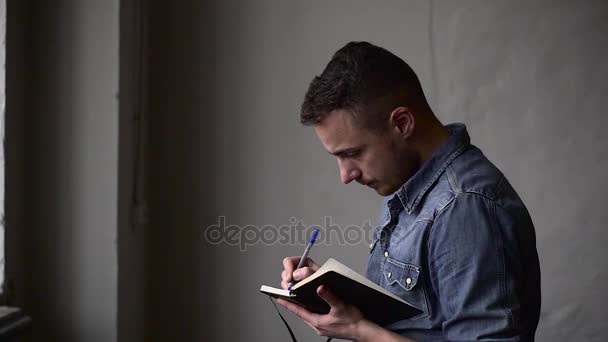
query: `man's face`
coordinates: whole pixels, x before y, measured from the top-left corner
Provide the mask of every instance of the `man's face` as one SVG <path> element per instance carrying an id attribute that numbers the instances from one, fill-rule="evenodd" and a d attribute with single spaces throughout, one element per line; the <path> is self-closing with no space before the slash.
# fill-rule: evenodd
<path id="1" fill-rule="evenodd" d="M 342 110 L 332 111 L 320 124 L 315 126 L 316 133 L 326 150 L 337 158 L 341 180 L 345 185 L 354 180 L 363 185 L 369 186 L 382 196 L 390 195 L 400 188 L 417 170 L 420 164 L 417 154 L 407 142 L 387 123 L 386 130 L 377 132 L 364 128 L 354 126 L 352 116 L 348 111 Z"/>

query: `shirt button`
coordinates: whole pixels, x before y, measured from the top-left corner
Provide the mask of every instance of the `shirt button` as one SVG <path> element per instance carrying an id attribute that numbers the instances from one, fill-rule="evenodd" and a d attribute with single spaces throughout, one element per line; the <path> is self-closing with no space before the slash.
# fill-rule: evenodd
<path id="1" fill-rule="evenodd" d="M 406 284 L 409 285 L 412 283 L 412 279 L 409 277 L 407 278 L 406 279 Z"/>
<path id="2" fill-rule="evenodd" d="M 387 250 L 386 252 L 385 250 L 384 255 L 387 259 L 389 255 L 388 251 Z"/>
<path id="3" fill-rule="evenodd" d="M 390 278 L 392 277 L 392 273 L 390 272 L 389 271 L 387 275 L 389 279 Z"/>

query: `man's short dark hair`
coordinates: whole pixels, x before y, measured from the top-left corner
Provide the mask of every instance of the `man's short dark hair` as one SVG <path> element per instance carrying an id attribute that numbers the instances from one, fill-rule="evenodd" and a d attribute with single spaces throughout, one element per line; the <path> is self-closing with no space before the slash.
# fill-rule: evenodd
<path id="1" fill-rule="evenodd" d="M 383 114 L 387 117 L 389 113 L 384 113 L 378 107 L 378 102 L 383 98 L 391 97 L 403 101 L 425 98 L 417 76 L 410 66 L 400 58 L 385 49 L 366 42 L 350 42 L 336 52 L 320 76 L 316 76 L 311 82 L 305 96 L 301 112 L 301 123 L 309 126 L 318 124 L 334 110 L 349 110 L 360 127 L 375 128 L 384 123 Z M 397 105 L 406 105 L 406 102 Z"/>

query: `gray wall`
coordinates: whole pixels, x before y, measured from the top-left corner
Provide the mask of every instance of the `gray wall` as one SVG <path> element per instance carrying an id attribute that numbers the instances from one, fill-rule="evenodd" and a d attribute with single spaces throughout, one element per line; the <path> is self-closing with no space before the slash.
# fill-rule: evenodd
<path id="1" fill-rule="evenodd" d="M 2 49 L 0 52 L 0 115 L 3 115 L 0 119 L 0 135 L 4 141 L 5 131 L 5 100 L 6 95 L 5 91 L 6 77 L 5 71 L 6 59 L 6 50 Z M 0 225 L 0 283 L 4 283 L 5 271 L 5 231 L 4 220 Z M 2 46 L 6 46 L 6 4 L 4 1 L 0 1 L 0 41 L 2 42 Z M 5 166 L 0 171 L 0 189 L 5 189 Z M 0 196 L 0 211 L 4 217 L 5 214 L 5 196 L 4 192 Z M 0 152 L 0 165 L 5 165 L 5 153 L 3 148 Z"/>
<path id="2" fill-rule="evenodd" d="M 212 340 L 284 340 L 288 337 L 268 300 L 257 293 L 260 284 L 278 284 L 282 256 L 300 253 L 301 246 L 252 246 L 244 253 L 234 246 L 208 244 L 203 241 L 203 228 L 217 222 L 218 215 L 225 215 L 229 224 L 288 224 L 291 216 L 303 219 L 305 224 L 320 224 L 327 214 L 338 224 L 359 224 L 376 216 L 380 198 L 361 187 L 340 185 L 336 164 L 322 149 L 311 130 L 299 127 L 297 113 L 309 80 L 320 72 L 336 48 L 351 40 L 367 40 L 388 48 L 407 60 L 419 73 L 434 109 L 444 122 L 466 122 L 473 140 L 505 173 L 527 203 L 537 227 L 538 245 L 543 273 L 543 311 L 537 338 L 542 341 L 565 340 L 601 341 L 608 337 L 606 301 L 605 231 L 606 213 L 601 196 L 607 185 L 600 176 L 607 174 L 605 116 L 600 113 L 606 104 L 606 18 L 608 6 L 599 1 L 432 1 L 324 1 L 290 2 L 278 1 L 217 1 L 203 5 L 198 0 L 169 4 L 160 1 L 150 6 L 149 36 L 149 108 L 147 114 L 151 125 L 148 144 L 150 210 L 146 333 L 161 340 L 175 334 L 184 339 L 205 338 Z M 334 256 L 363 272 L 367 249 L 363 243 L 355 246 L 320 246 L 312 253 L 318 261 Z M 315 338 L 309 327 L 290 317 L 303 340 Z"/>
<path id="3" fill-rule="evenodd" d="M 24 286 L 24 258 L 22 244 L 24 214 L 23 207 L 23 161 L 24 129 L 23 131 L 24 101 L 23 93 L 24 83 L 23 75 L 24 69 L 24 42 L 23 38 L 24 26 L 24 9 L 23 2 L 11 3 L 7 1 L 7 6 L 11 11 L 12 15 L 7 17 L 6 46 L 6 73 L 5 150 L 5 222 L 6 260 L 5 277 L 6 281 L 4 285 L 5 296 L 11 291 L 13 298 L 6 298 L 16 303 L 23 304 Z"/>
<path id="4" fill-rule="evenodd" d="M 141 341 L 143 337 L 145 301 L 144 284 L 145 208 L 143 197 L 143 187 L 145 166 L 140 152 L 145 131 L 143 116 L 144 67 L 145 61 L 142 57 L 144 45 L 143 33 L 144 0 L 120 0 L 120 57 L 118 139 L 118 197 L 117 208 L 118 256 L 117 331 L 118 341 Z"/>
<path id="5" fill-rule="evenodd" d="M 607 7 L 603 1 L 319 1 L 67 1 L 12 1 L 8 2 L 7 61 L 7 238 L 7 275 L 16 289 L 13 300 L 34 317 L 32 340 L 94 341 L 233 340 L 283 341 L 288 337 L 268 300 L 257 292 L 261 284 L 278 284 L 282 256 L 301 253 L 302 245 L 254 245 L 241 252 L 238 246 L 213 245 L 204 241 L 204 230 L 224 215 L 229 225 L 289 224 L 293 216 L 307 225 L 322 224 L 326 215 L 343 227 L 375 220 L 380 204 L 377 195 L 357 185 L 341 186 L 335 161 L 323 151 L 312 130 L 298 125 L 298 110 L 309 80 L 321 71 L 334 51 L 349 40 L 368 40 L 397 53 L 417 69 L 433 108 L 444 122 L 466 122 L 473 140 L 506 174 L 528 206 L 536 225 L 543 280 L 543 309 L 537 340 L 603 341 L 607 339 L 606 281 L 606 218 L 601 193 L 607 186 L 600 176 L 607 173 L 605 118 L 600 112 L 606 104 L 607 52 Z M 312 256 L 320 261 L 334 256 L 363 273 L 367 257 L 367 244 L 337 245 L 317 245 Z M 321 340 L 303 323 L 287 315 L 300 340 Z M 130 202 L 141 199 L 149 220 L 131 221 Z M 143 121 L 132 121 L 143 110 Z M 139 32 L 142 17 L 145 31 Z"/>
<path id="6" fill-rule="evenodd" d="M 9 277 L 16 277 L 17 292 L 14 299 L 33 319 L 33 329 L 30 335 L 32 341 L 111 341 L 116 339 L 117 285 L 117 228 L 118 118 L 118 1 L 65 1 L 9 2 L 8 61 L 10 67 L 8 72 L 7 123 L 8 130 L 7 159 L 8 170 L 7 215 L 11 261 Z"/>
<path id="7" fill-rule="evenodd" d="M 542 340 L 603 341 L 607 339 L 608 297 L 602 285 L 608 281 L 606 250 L 608 213 L 604 207 L 603 193 L 607 190 L 608 159 L 606 155 L 608 118 L 604 112 L 608 102 L 608 63 L 605 58 L 608 53 L 608 4 L 604 1 L 545 1 L 521 3 L 519 7 L 500 1 L 491 6 L 479 6 L 479 2 L 453 3 L 437 7 L 437 18 L 435 27 L 438 89 L 436 107 L 446 121 L 460 120 L 468 123 L 474 140 L 507 175 L 528 206 L 537 229 L 537 245 L 541 259 L 543 302 L 538 338 Z"/>

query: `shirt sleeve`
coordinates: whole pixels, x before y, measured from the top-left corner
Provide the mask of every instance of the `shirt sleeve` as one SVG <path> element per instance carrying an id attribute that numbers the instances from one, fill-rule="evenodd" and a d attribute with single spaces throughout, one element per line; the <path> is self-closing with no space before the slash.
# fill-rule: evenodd
<path id="1" fill-rule="evenodd" d="M 509 232 L 508 220 L 500 220 L 497 216 L 497 205 L 488 198 L 472 193 L 460 193 L 436 217 L 429 236 L 429 272 L 434 289 L 438 297 L 445 320 L 442 327 L 445 337 L 451 341 L 520 341 L 521 327 L 519 315 L 520 302 L 516 294 L 517 275 L 521 272 L 513 266 L 518 264 L 517 243 Z"/>

